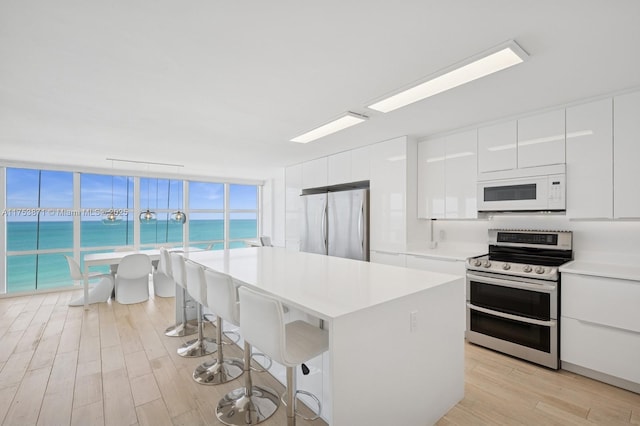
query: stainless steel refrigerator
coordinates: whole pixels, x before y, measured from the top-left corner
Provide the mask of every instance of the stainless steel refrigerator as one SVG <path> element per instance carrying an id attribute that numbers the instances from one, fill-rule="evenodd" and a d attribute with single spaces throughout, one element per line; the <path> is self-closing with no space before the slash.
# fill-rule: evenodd
<path id="1" fill-rule="evenodd" d="M 369 261 L 368 194 L 368 189 L 356 189 L 301 196 L 302 202 L 301 251 L 328 255 L 359 260 Z"/>

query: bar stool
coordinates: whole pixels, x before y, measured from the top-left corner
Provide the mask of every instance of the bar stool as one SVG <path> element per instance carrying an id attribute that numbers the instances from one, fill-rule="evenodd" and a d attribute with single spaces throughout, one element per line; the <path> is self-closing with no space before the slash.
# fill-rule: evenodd
<path id="1" fill-rule="evenodd" d="M 180 259 L 178 262 L 172 262 L 172 266 L 178 265 L 183 267 L 185 271 L 187 290 L 189 294 L 196 303 L 196 313 L 198 322 L 197 331 L 197 338 L 189 341 L 176 350 L 179 356 L 186 357 L 199 357 L 212 354 L 216 349 L 216 342 L 212 339 L 203 337 L 203 328 L 202 305 L 206 305 L 206 291 L 204 273 L 203 267 L 191 261 L 185 261 L 181 255 L 178 255 Z"/>
<path id="2" fill-rule="evenodd" d="M 234 281 L 232 277 L 226 274 L 211 270 L 205 268 L 204 273 L 206 283 L 208 308 L 214 311 L 217 316 L 216 322 L 217 326 L 217 359 L 203 363 L 196 368 L 193 374 L 194 380 L 200 384 L 213 385 L 221 384 L 235 379 L 243 373 L 244 367 L 243 360 L 236 358 L 223 358 L 223 321 L 227 321 L 236 326 L 239 324 L 239 308 Z"/>
<path id="3" fill-rule="evenodd" d="M 170 253 L 164 248 L 160 248 L 160 256 L 166 256 L 166 264 L 171 267 L 168 271 L 171 277 L 182 290 L 182 322 L 173 326 L 168 327 L 165 331 L 165 335 L 171 337 L 180 337 L 192 335 L 198 332 L 198 328 L 187 321 L 186 308 L 187 310 L 187 299 L 186 280 L 183 257 L 177 253 Z M 176 312 L 178 308 L 176 304 Z"/>
<path id="4" fill-rule="evenodd" d="M 286 367 L 287 385 L 287 426 L 295 426 L 296 407 L 296 393 L 304 393 L 314 398 L 318 405 L 318 414 L 314 417 L 306 420 L 313 420 L 319 418 L 321 411 L 321 404 L 316 397 L 307 392 L 296 390 L 296 384 L 295 367 L 315 357 L 328 349 L 328 333 L 303 321 L 295 321 L 291 323 L 285 324 L 282 306 L 281 302 L 276 298 L 257 292 L 246 287 L 240 287 L 238 291 L 241 305 L 240 322 L 241 333 L 246 340 L 262 350 L 265 354 Z M 235 391 L 226 396 L 219 402 L 217 413 L 220 420 L 224 422 L 220 407 L 227 408 L 225 402 Z M 235 424 L 250 424 L 248 423 L 230 423 Z"/>

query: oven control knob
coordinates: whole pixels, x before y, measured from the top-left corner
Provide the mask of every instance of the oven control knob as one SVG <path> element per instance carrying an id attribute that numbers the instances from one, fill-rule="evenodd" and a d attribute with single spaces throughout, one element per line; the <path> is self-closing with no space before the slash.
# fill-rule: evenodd
<path id="1" fill-rule="evenodd" d="M 523 269 L 524 272 L 527 273 L 531 272 L 532 271 L 532 267 L 529 265 L 525 265 Z"/>
<path id="2" fill-rule="evenodd" d="M 477 267 L 481 266 L 482 262 L 478 259 L 476 259 L 475 261 L 474 259 L 473 266 Z"/>
<path id="3" fill-rule="evenodd" d="M 544 267 L 538 266 L 537 268 L 536 266 L 535 272 L 538 274 L 543 274 L 545 271 Z"/>
<path id="4" fill-rule="evenodd" d="M 504 263 L 502 266 L 502 269 L 505 270 L 509 270 L 511 267 L 508 263 Z"/>
<path id="5" fill-rule="evenodd" d="M 491 267 L 491 262 L 488 260 L 486 260 L 483 265 L 486 269 L 487 268 Z"/>

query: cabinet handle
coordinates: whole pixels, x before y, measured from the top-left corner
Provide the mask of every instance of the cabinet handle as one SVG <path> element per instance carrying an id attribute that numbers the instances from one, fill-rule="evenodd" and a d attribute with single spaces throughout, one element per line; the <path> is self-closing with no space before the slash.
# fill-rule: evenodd
<path id="1" fill-rule="evenodd" d="M 522 317 L 493 310 L 476 306 L 470 303 L 467 303 L 467 307 L 472 310 L 484 313 L 502 318 L 508 319 L 519 322 L 527 323 L 535 325 L 550 327 L 557 327 L 557 321 L 555 320 L 545 321 Z"/>
<path id="2" fill-rule="evenodd" d="M 600 328 L 604 328 L 623 331 L 629 333 L 640 334 L 640 330 L 632 330 L 625 328 L 618 327 L 600 323 L 593 322 L 588 320 L 576 319 L 576 321 L 592 326 Z"/>

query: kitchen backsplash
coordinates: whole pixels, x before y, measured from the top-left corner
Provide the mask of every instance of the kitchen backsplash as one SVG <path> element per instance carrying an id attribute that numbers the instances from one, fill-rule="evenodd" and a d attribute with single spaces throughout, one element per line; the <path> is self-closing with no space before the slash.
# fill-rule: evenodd
<path id="1" fill-rule="evenodd" d="M 446 246 L 478 244 L 487 244 L 487 229 L 497 228 L 501 229 L 566 230 L 573 231 L 573 238 L 574 258 L 578 260 L 591 261 L 603 263 L 628 264 L 640 265 L 640 221 L 570 221 L 566 217 L 557 215 L 542 216 L 534 215 L 496 215 L 492 219 L 466 220 L 438 220 L 433 223 L 434 239 L 441 246 Z M 428 220 L 420 220 L 419 228 L 424 227 L 428 236 L 430 224 Z"/>

